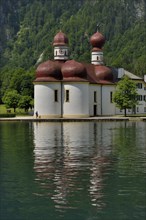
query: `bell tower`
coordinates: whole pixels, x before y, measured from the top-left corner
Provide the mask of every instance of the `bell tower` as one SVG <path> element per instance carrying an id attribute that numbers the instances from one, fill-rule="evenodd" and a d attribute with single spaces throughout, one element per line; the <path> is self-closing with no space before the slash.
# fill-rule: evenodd
<path id="1" fill-rule="evenodd" d="M 92 35 L 90 39 L 90 42 L 93 48 L 92 47 L 91 58 L 91 63 L 95 65 L 102 65 L 104 64 L 103 57 L 103 53 L 102 48 L 105 42 L 105 37 L 98 31 L 99 25 L 97 25 L 97 32 Z"/>
<path id="2" fill-rule="evenodd" d="M 64 61 L 68 60 L 69 56 L 68 40 L 67 36 L 61 31 L 59 32 L 58 32 L 54 38 L 53 44 L 54 48 L 54 60 L 64 60 Z"/>

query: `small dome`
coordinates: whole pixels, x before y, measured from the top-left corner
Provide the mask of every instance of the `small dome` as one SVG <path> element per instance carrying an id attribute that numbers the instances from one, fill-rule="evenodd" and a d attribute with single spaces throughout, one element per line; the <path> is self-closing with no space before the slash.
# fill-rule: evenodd
<path id="1" fill-rule="evenodd" d="M 105 42 L 105 37 L 99 32 L 97 32 L 93 34 L 90 39 L 90 44 L 91 42 L 92 47 L 98 48 L 102 48 Z"/>
<path id="2" fill-rule="evenodd" d="M 59 80 L 60 78 L 61 80 L 61 67 L 56 63 L 50 60 L 49 60 L 45 62 L 40 64 L 37 68 L 36 73 L 36 78 L 40 78 L 49 77 L 54 78 Z"/>
<path id="3" fill-rule="evenodd" d="M 78 62 L 74 60 L 68 60 L 70 61 L 66 61 L 64 65 L 63 65 L 61 70 L 62 70 L 63 77 L 66 78 L 73 77 L 82 78 L 86 78 L 86 70 L 83 64 Z"/>
<path id="4" fill-rule="evenodd" d="M 61 46 L 66 45 L 68 44 L 68 39 L 66 35 L 62 32 L 60 32 L 62 31 L 58 32 L 54 38 L 53 45 L 54 46 L 60 46 L 63 45 Z"/>
<path id="5" fill-rule="evenodd" d="M 92 52 L 102 52 L 102 49 L 101 48 L 93 47 L 92 50 Z"/>
<path id="6" fill-rule="evenodd" d="M 112 82 L 113 81 L 113 77 L 112 70 L 109 68 L 105 66 L 100 65 L 96 65 L 98 66 L 95 66 L 95 71 L 96 79 L 100 81 L 101 80 L 111 81 Z"/>

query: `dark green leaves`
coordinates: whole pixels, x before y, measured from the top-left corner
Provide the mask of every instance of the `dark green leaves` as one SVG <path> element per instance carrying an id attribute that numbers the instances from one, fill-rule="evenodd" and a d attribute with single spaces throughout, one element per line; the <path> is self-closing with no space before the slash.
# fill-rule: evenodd
<path id="1" fill-rule="evenodd" d="M 116 90 L 113 96 L 113 100 L 116 104 L 116 106 L 122 110 L 123 108 L 125 111 L 125 117 L 126 115 L 126 109 L 131 109 L 135 107 L 138 103 L 137 98 L 138 93 L 137 92 L 136 84 L 126 76 L 124 76 L 122 80 L 117 84 Z"/>

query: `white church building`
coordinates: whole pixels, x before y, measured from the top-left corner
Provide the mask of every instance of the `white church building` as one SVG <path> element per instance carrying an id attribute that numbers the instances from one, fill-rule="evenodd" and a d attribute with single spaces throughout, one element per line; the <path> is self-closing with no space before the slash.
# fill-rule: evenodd
<path id="1" fill-rule="evenodd" d="M 146 113 L 146 77 L 143 79 L 121 68 L 117 69 L 109 67 L 104 65 L 102 48 L 105 42 L 104 36 L 98 31 L 91 36 L 90 41 L 92 46 L 91 57 L 91 63 L 82 63 L 69 59 L 68 37 L 61 31 L 56 34 L 53 41 L 54 53 L 54 60 L 49 60 L 40 64 L 37 68 L 36 73 L 36 78 L 34 81 L 34 113 L 38 112 L 39 118 L 58 118 L 62 117 L 67 118 L 74 118 L 97 116 L 107 116 L 123 114 L 123 111 L 119 110 L 112 101 L 112 95 L 116 88 L 117 83 L 123 75 L 126 75 L 137 83 L 139 104 L 136 107 L 135 112 L 139 114 Z M 129 109 L 127 114 L 131 114 L 132 110 Z"/>

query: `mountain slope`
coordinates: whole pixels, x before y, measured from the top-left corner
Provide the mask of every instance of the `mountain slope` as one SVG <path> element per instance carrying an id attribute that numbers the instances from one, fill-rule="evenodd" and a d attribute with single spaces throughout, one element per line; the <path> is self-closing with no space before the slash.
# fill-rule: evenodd
<path id="1" fill-rule="evenodd" d="M 27 69 L 35 65 L 37 60 L 42 53 L 44 54 L 43 59 L 52 58 L 53 56 L 51 43 L 55 34 L 61 29 L 68 35 L 70 41 L 71 57 L 79 60 L 90 61 L 90 49 L 89 38 L 95 31 L 97 22 L 101 24 L 101 29 L 107 40 L 104 52 L 107 65 L 111 65 L 122 66 L 135 73 L 143 76 L 143 70 L 137 70 L 137 66 L 135 66 L 135 60 L 142 65 L 142 61 L 145 57 L 146 34 L 145 19 L 145 0 L 78 0 L 77 1 L 71 0 L 64 0 L 60 1 L 56 0 L 30 0 L 32 1 L 22 0 L 17 1 L 11 0 L 6 1 L 2 0 L 2 3 L 0 9 L 2 16 L 0 25 L 4 35 L 1 35 L 0 47 L 1 57 L 1 66 L 21 67 Z"/>

